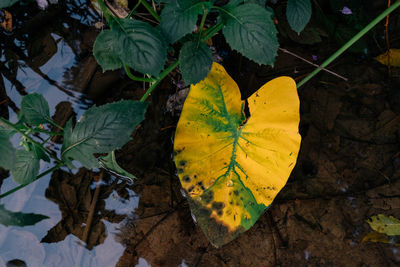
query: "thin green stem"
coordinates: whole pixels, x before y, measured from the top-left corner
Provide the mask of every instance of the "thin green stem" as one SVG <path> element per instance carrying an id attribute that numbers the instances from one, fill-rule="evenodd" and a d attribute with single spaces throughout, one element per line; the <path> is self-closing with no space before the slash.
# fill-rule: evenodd
<path id="1" fill-rule="evenodd" d="M 97 0 L 102 11 L 108 23 L 113 19 L 113 17 L 110 13 L 108 9 L 103 0 Z"/>
<path id="2" fill-rule="evenodd" d="M 224 25 L 223 23 L 218 23 L 220 24 L 215 25 L 212 27 L 208 29 L 204 32 L 204 37 L 201 39 L 204 41 L 208 40 L 210 38 L 215 34 L 222 29 Z"/>
<path id="3" fill-rule="evenodd" d="M 36 144 L 41 150 L 47 154 L 57 162 L 60 163 L 61 161 L 55 156 L 53 154 L 43 147 L 43 145 L 39 143 L 34 140 L 28 135 L 24 132 L 19 129 L 13 124 L 7 120 L 1 117 L 0 116 L 0 121 L 12 128 L 23 136 L 30 142 Z"/>
<path id="4" fill-rule="evenodd" d="M 60 163 L 42 173 L 37 176 L 36 177 L 36 178 L 31 181 L 27 183 L 22 184 L 0 195 L 0 199 L 1 199 L 21 189 L 37 180 L 46 175 L 50 173 L 63 166 L 64 164 L 65 163 Z"/>
<path id="5" fill-rule="evenodd" d="M 50 119 L 46 121 L 48 121 L 48 122 L 59 129 L 63 131 L 64 130 L 63 127 L 62 127 L 52 120 Z"/>
<path id="6" fill-rule="evenodd" d="M 128 18 L 132 16 L 135 11 L 139 6 L 141 3 L 139 0 L 137 3 L 133 8 L 128 15 Z"/>
<path id="7" fill-rule="evenodd" d="M 161 81 L 174 69 L 179 65 L 179 60 L 177 60 L 166 69 L 161 73 L 157 80 L 153 83 L 152 84 L 140 100 L 140 102 L 144 102 L 147 98 Z"/>
<path id="8" fill-rule="evenodd" d="M 399 0 L 383 12 L 370 23 L 363 29 L 352 38 L 324 62 L 320 65 L 320 68 L 316 69 L 307 76 L 301 81 L 297 84 L 297 88 L 299 88 L 303 85 L 328 65 L 338 57 L 345 51 L 349 48 L 363 36 L 390 13 L 400 6 L 400 0 Z"/>
<path id="9" fill-rule="evenodd" d="M 139 0 L 139 1 L 149 12 L 159 23 L 161 22 L 161 18 L 160 17 L 153 9 L 146 1 L 147 0 Z"/>
<path id="10" fill-rule="evenodd" d="M 201 21 L 198 32 L 199 32 L 199 37 L 198 42 L 199 44 L 202 36 L 203 30 L 203 29 L 205 22 L 208 12 L 208 9 L 205 8 L 203 4 L 202 9 L 203 7 L 203 13 Z"/>
<path id="11" fill-rule="evenodd" d="M 156 80 L 153 78 L 144 78 L 138 77 L 132 74 L 130 70 L 129 65 L 128 67 L 125 63 L 124 65 L 124 68 L 126 73 L 129 78 L 135 81 L 146 82 L 153 82 Z"/>

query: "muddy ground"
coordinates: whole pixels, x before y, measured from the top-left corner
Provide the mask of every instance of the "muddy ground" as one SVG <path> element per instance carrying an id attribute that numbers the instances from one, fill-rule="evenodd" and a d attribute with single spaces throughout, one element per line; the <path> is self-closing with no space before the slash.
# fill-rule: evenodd
<path id="1" fill-rule="evenodd" d="M 299 89 L 301 108 L 300 130 L 302 141 L 297 163 L 287 183 L 272 205 L 251 229 L 235 240 L 219 249 L 213 247 L 193 220 L 186 199 L 182 196 L 172 157 L 172 142 L 179 115 L 180 99 L 170 98 L 181 91 L 179 72 L 175 71 L 163 81 L 150 99 L 151 103 L 144 121 L 132 135 L 132 140 L 117 153 L 118 160 L 124 168 L 133 173 L 140 179 L 132 185 L 120 184 L 104 175 L 105 184 L 99 188 L 96 210 L 90 233 L 86 237 L 81 225 L 87 220 L 92 200 L 96 194 L 89 182 L 98 179 L 98 174 L 80 170 L 77 175 L 59 171 L 54 173 L 46 193 L 47 198 L 59 204 L 63 219 L 43 238 L 42 242 L 58 242 L 71 233 L 88 242 L 89 249 L 103 242 L 107 233 L 101 220 L 116 222 L 126 219 L 116 238 L 127 248 L 116 266 L 134 266 L 142 257 L 152 266 L 178 266 L 183 262 L 189 266 L 398 266 L 400 262 L 400 249 L 393 244 L 362 243 L 363 236 L 372 231 L 366 221 L 371 215 L 382 214 L 400 217 L 400 70 L 393 67 L 389 78 L 387 67 L 378 63 L 370 56 L 347 53 L 333 63 L 330 69 L 348 78 L 347 82 L 323 72 Z M 78 37 L 60 25 L 56 32 L 76 47 L 77 65 L 65 73 L 62 88 L 82 91 L 97 104 L 123 99 L 139 99 L 144 92 L 143 85 L 128 80 L 122 72 L 116 71 L 103 74 L 91 55 L 91 46 L 98 30 L 70 18 L 67 23 L 79 31 Z M 264 83 L 277 76 L 288 75 L 299 81 L 314 67 L 286 53 L 280 52 L 274 67 L 257 66 L 229 49 L 217 35 L 213 40 L 217 50 L 227 52 L 222 63 L 241 89 L 243 98 L 247 97 Z M 319 64 L 339 47 L 337 43 L 326 37 L 322 43 L 308 46 L 280 36 L 281 47 L 308 59 L 317 54 Z M 132 189 L 139 198 L 139 207 L 123 216 L 104 209 L 104 200 L 116 189 L 121 197 L 127 197 L 126 187 Z M 61 123 L 73 113 L 68 104 L 60 104 L 56 120 Z M 38 37 L 50 52 L 52 41 L 46 33 Z M 13 80 L 12 72 L 3 64 L 1 68 L 5 79 Z M 3 117 L 8 115 L 4 105 L 17 109 L 11 101 L 1 103 Z M 14 84 L 21 95 L 26 89 L 14 79 Z M 48 11 L 52 18 L 63 12 L 55 9 Z M 52 55 L 36 52 L 38 61 Z M 35 68 L 33 60 L 24 59 Z M 19 57 L 23 57 L 22 51 L 17 50 Z M 375 47 L 375 56 L 380 51 Z"/>

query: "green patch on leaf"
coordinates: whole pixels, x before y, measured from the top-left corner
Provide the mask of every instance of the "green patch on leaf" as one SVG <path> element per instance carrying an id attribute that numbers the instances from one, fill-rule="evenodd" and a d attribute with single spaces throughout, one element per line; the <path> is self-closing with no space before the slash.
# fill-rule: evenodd
<path id="1" fill-rule="evenodd" d="M 142 73 L 157 76 L 163 68 L 166 60 L 167 52 L 167 45 L 162 34 L 159 30 L 144 22 L 127 18 L 123 19 L 114 18 L 115 22 L 112 30 L 106 30 L 101 33 L 96 40 L 94 45 L 93 52 L 96 59 L 102 67 L 104 71 L 109 70 L 113 70 L 122 67 L 123 64 L 126 64 L 133 69 Z"/>
<path id="2" fill-rule="evenodd" d="M 311 17 L 312 12 L 312 8 L 310 0 L 288 0 L 287 5 L 286 14 L 289 24 L 293 30 L 299 34 L 305 27 L 309 21 Z"/>
<path id="3" fill-rule="evenodd" d="M 0 8 L 6 8 L 11 6 L 18 2 L 20 0 L 0 0 Z"/>
<path id="4" fill-rule="evenodd" d="M 68 121 L 64 131 L 64 140 L 62 148 L 62 159 L 68 163 L 76 159 L 89 169 L 98 167 L 98 161 L 93 155 L 93 153 L 109 153 L 114 150 L 120 148 L 130 140 L 131 133 L 144 118 L 148 103 L 128 100 L 124 100 L 119 102 L 111 103 L 98 107 L 94 106 L 85 112 L 76 124 L 74 129 L 72 129 L 72 120 Z"/>
<path id="5" fill-rule="evenodd" d="M 37 157 L 33 151 L 27 151 L 22 149 L 16 151 L 16 161 L 14 166 L 11 171 L 13 178 L 17 183 L 21 184 L 25 184 L 34 181 L 39 172 L 40 166 L 40 161 Z"/>
<path id="6" fill-rule="evenodd" d="M 5 209 L 4 205 L 0 204 L 0 224 L 2 224 L 6 226 L 26 226 L 33 225 L 42 220 L 46 219 L 50 217 L 44 215 L 31 213 L 13 212 L 6 209 Z"/>
<path id="7" fill-rule="evenodd" d="M 184 80 L 186 84 L 195 84 L 199 82 L 205 78 L 211 69 L 213 60 L 211 51 L 205 43 L 193 41 L 189 41 L 184 44 L 181 49 L 179 57 L 180 63 L 180 67 L 182 74 Z"/>
<path id="8" fill-rule="evenodd" d="M 222 12 L 226 22 L 226 25 L 223 30 L 223 33 L 228 43 L 232 49 L 236 50 L 248 58 L 260 64 L 273 65 L 279 45 L 276 35 L 277 31 L 272 19 L 270 11 L 260 7 L 258 4 L 247 3 L 229 9 L 225 9 Z"/>

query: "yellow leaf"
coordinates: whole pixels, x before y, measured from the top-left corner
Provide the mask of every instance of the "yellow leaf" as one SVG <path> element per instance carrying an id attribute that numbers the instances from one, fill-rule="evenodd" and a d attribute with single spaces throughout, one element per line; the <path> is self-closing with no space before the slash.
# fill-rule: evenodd
<path id="1" fill-rule="evenodd" d="M 174 158 L 183 189 L 187 192 L 189 203 L 198 223 L 212 243 L 216 246 L 220 246 L 232 240 L 251 227 L 270 204 L 285 184 L 296 162 L 301 140 L 298 130 L 299 119 L 299 101 L 295 81 L 288 77 L 279 77 L 267 83 L 248 99 L 250 117 L 246 120 L 244 109 L 245 102 L 241 100 L 239 88 L 221 65 L 214 62 L 211 71 L 202 82 L 192 85 L 177 126 L 174 143 Z"/>
<path id="2" fill-rule="evenodd" d="M 395 243 L 389 237 L 390 236 L 385 235 L 385 234 L 374 231 L 367 234 L 362 240 L 363 244 L 365 242 L 379 242 L 388 244 L 392 244 L 393 243 L 397 246 L 400 244 L 396 243 Z"/>
<path id="3" fill-rule="evenodd" d="M 388 57 L 390 60 L 390 64 L 391 66 L 400 67 L 400 49 L 389 49 L 388 51 L 376 57 L 375 59 L 381 63 L 381 64 L 388 65 Z M 389 58 L 388 56 L 389 53 Z"/>
<path id="4" fill-rule="evenodd" d="M 391 236 L 400 235 L 400 220 L 399 220 L 392 216 L 388 216 L 381 214 L 377 214 L 379 215 L 372 216 L 367 222 L 373 230 L 377 231 L 377 232 L 385 234 L 389 236 Z"/>

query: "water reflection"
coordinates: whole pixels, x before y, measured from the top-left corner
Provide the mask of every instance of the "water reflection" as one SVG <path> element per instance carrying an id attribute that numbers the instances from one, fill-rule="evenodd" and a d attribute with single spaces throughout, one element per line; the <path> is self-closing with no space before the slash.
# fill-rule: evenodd
<path id="1" fill-rule="evenodd" d="M 0 225 L 0 267 L 25 263 L 30 266 L 114 266 L 124 251 L 124 246 L 115 239 L 115 235 L 128 214 L 132 213 L 138 204 L 138 198 L 132 190 L 126 189 L 124 184 L 112 177 L 104 176 L 101 185 L 95 182 L 97 174 L 83 169 L 72 172 L 65 168 L 44 177 L 19 191 L 1 200 L 7 210 L 41 214 L 50 217 L 32 226 L 22 227 Z M 51 115 L 56 113 L 55 120 L 60 121 L 71 115 L 81 116 L 85 110 L 94 103 L 89 98 L 94 95 L 98 97 L 101 93 L 96 91 L 95 85 L 91 84 L 93 76 L 101 72 L 91 54 L 92 45 L 97 33 L 96 29 L 90 26 L 102 19 L 87 1 L 74 0 L 52 5 L 45 11 L 40 11 L 34 3 L 26 4 L 18 3 L 9 10 L 13 17 L 14 27 L 11 33 L 0 30 L 0 109 L 1 115 L 13 122 L 17 122 L 17 113 L 23 95 L 35 92 L 42 94 L 49 102 Z M 2 179 L 1 190 L 2 194 L 18 185 L 1 168 Z M 41 171 L 48 169 L 50 164 L 41 162 Z M 16 136 L 12 141 L 18 147 L 19 140 Z M 60 146 L 53 143 L 53 149 L 60 150 Z M 94 204 L 94 193 L 99 192 Z M 113 82 L 119 75 L 113 74 Z"/>

